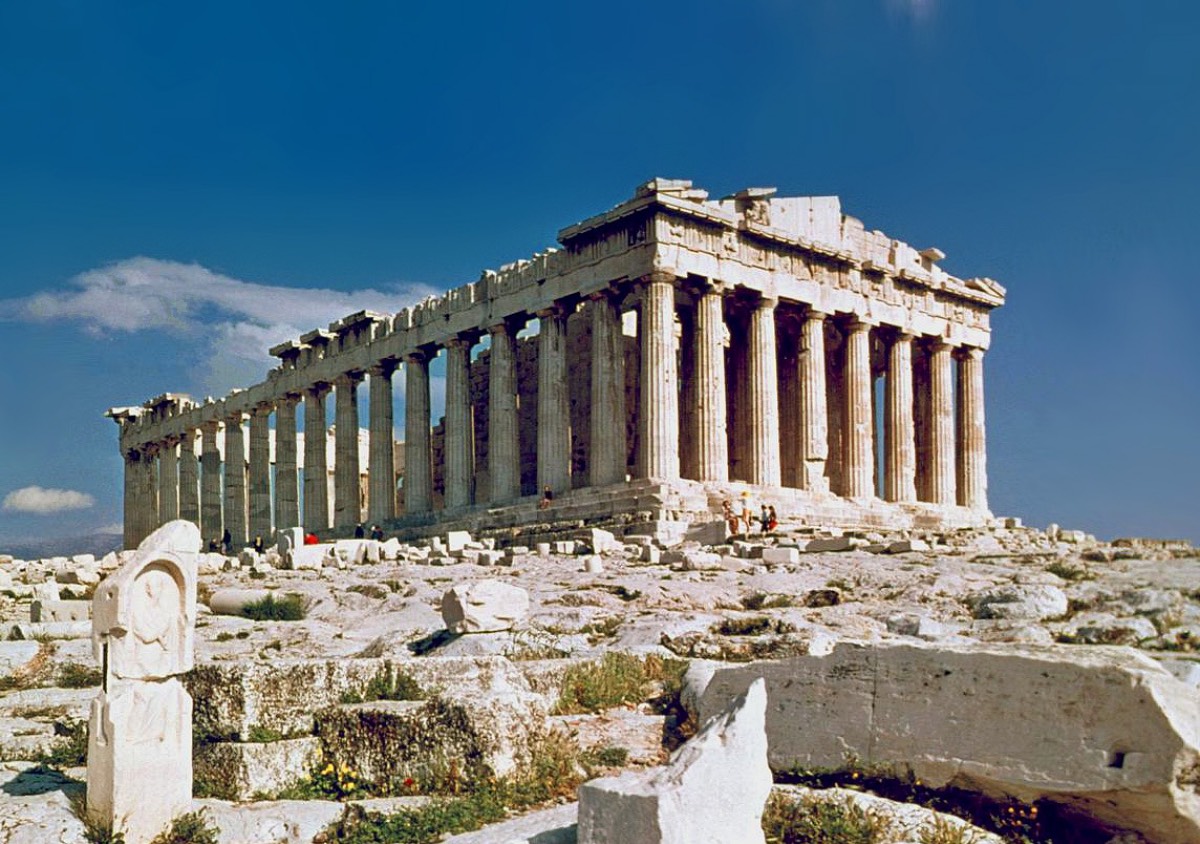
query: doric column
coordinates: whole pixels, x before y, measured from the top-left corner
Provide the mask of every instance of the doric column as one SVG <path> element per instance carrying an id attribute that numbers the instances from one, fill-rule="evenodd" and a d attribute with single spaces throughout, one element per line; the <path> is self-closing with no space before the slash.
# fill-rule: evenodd
<path id="1" fill-rule="evenodd" d="M 370 521 L 375 525 L 395 518 L 396 484 L 394 458 L 394 421 L 392 376 L 396 365 L 394 360 L 387 359 L 370 368 L 369 397 L 369 427 L 370 431 L 369 448 L 368 510 Z"/>
<path id="2" fill-rule="evenodd" d="M 300 396 L 289 394 L 281 398 L 276 405 L 275 504 L 275 524 L 277 529 L 282 530 L 300 525 L 299 510 L 298 467 L 296 409 Z"/>
<path id="3" fill-rule="evenodd" d="M 618 298 L 613 293 L 605 292 L 593 297 L 591 336 L 592 350 L 589 479 L 592 486 L 603 486 L 625 481 L 627 452 L 626 431 L 624 342 Z"/>
<path id="4" fill-rule="evenodd" d="M 852 498 L 868 498 L 874 496 L 874 468 L 871 361 L 870 356 L 870 324 L 857 319 L 848 325 L 846 335 L 845 399 L 843 423 L 844 439 L 844 470 L 843 474 L 844 496 Z"/>
<path id="5" fill-rule="evenodd" d="M 252 541 L 256 537 L 262 537 L 265 542 L 269 541 L 272 528 L 270 438 L 269 418 L 273 408 L 268 404 L 259 404 L 252 410 L 249 423 L 249 536 Z"/>
<path id="6" fill-rule="evenodd" d="M 540 324 L 538 343 L 537 464 L 537 482 L 539 493 L 548 487 L 558 496 L 570 491 L 570 414 L 568 376 L 566 353 L 566 326 L 569 309 L 557 306 L 538 313 Z"/>
<path id="7" fill-rule="evenodd" d="M 140 452 L 135 450 L 124 454 L 123 520 L 123 544 L 125 549 L 135 549 L 141 540 L 139 520 L 140 464 Z"/>
<path id="8" fill-rule="evenodd" d="M 978 348 L 968 347 L 963 349 L 959 358 L 959 372 L 957 488 L 957 501 L 959 505 L 982 511 L 987 511 L 986 440 L 984 402 L 983 367 L 984 350 Z"/>
<path id="9" fill-rule="evenodd" d="M 206 544 L 213 539 L 220 540 L 223 528 L 221 487 L 221 458 L 217 442 L 217 435 L 220 422 L 211 419 L 201 425 L 201 525 L 202 538 Z"/>
<path id="10" fill-rule="evenodd" d="M 239 411 L 226 417 L 225 422 L 225 454 L 224 473 L 225 493 L 224 526 L 230 532 L 235 550 L 243 547 L 247 540 L 247 529 L 246 514 L 247 508 L 245 432 L 243 426 L 243 413 Z"/>
<path id="11" fill-rule="evenodd" d="M 656 273 L 643 279 L 639 341 L 641 349 L 640 397 L 638 418 L 639 432 L 639 449 L 638 471 L 639 477 L 670 481 L 679 479 L 679 398 L 674 328 L 675 322 L 675 289 L 673 275 Z"/>
<path id="12" fill-rule="evenodd" d="M 885 467 L 884 488 L 886 500 L 894 502 L 912 502 L 916 500 L 915 472 L 916 468 L 915 433 L 913 393 L 913 335 L 900 330 L 893 338 L 889 348 L 886 379 L 884 435 L 885 439 Z"/>
<path id="13" fill-rule="evenodd" d="M 163 442 L 159 456 L 159 509 L 158 516 L 160 524 L 179 519 L 179 475 L 178 438 L 170 437 Z"/>
<path id="14" fill-rule="evenodd" d="M 469 375 L 471 349 L 475 341 L 473 336 L 461 335 L 446 342 L 447 358 L 445 426 L 445 491 L 444 500 L 446 508 L 462 508 L 471 504 L 474 469 L 474 453 L 473 407 L 471 401 Z"/>
<path id="15" fill-rule="evenodd" d="M 490 327 L 491 342 L 489 370 L 488 438 L 488 469 L 490 480 L 489 502 L 494 505 L 505 504 L 516 500 L 520 495 L 520 459 L 517 414 L 517 380 L 514 341 L 514 334 L 508 323 L 503 322 Z"/>
<path id="16" fill-rule="evenodd" d="M 179 450 L 179 518 L 189 521 L 199 526 L 200 522 L 199 479 L 199 468 L 195 451 L 196 430 L 190 429 L 184 433 Z"/>
<path id="17" fill-rule="evenodd" d="M 430 355 L 420 350 L 405 357 L 406 386 L 405 413 L 405 460 L 404 475 L 405 509 L 407 514 L 428 513 L 432 508 L 432 460 L 430 430 L 430 396 L 428 366 Z"/>
<path id="18" fill-rule="evenodd" d="M 746 411 L 748 423 L 748 474 L 750 483 L 772 486 L 781 485 L 781 469 L 779 427 L 777 352 L 774 312 L 778 300 L 764 297 L 755 306 L 750 316 L 747 342 L 748 350 L 748 390 Z"/>
<path id="19" fill-rule="evenodd" d="M 811 309 L 804 316 L 797 358 L 799 406 L 799 487 L 814 492 L 828 492 L 829 487 L 826 472 L 826 461 L 828 457 L 828 418 L 826 380 L 825 326 L 826 314 Z"/>
<path id="20" fill-rule="evenodd" d="M 929 477 L 931 502 L 942 505 L 952 505 L 956 503 L 955 488 L 955 431 L 952 359 L 952 346 L 937 340 L 930 348 L 930 454 Z"/>
<path id="21" fill-rule="evenodd" d="M 336 527 L 353 527 L 362 520 L 360 485 L 359 445 L 358 438 L 359 430 L 357 392 L 362 376 L 362 372 L 347 372 L 335 378 L 335 477 L 334 494 L 335 500 L 334 523 Z"/>
<path id="22" fill-rule="evenodd" d="M 702 289 L 696 303 L 694 333 L 694 373 L 696 404 L 689 412 L 695 414 L 697 422 L 695 429 L 696 440 L 697 480 L 727 482 L 729 475 L 729 464 L 727 420 L 725 349 L 725 328 L 722 287 L 715 283 L 710 283 Z"/>
<path id="23" fill-rule="evenodd" d="M 328 531 L 329 525 L 328 476 L 327 460 L 326 423 L 327 416 L 325 400 L 330 387 L 325 383 L 319 383 L 304 390 L 304 528 L 310 532 Z"/>

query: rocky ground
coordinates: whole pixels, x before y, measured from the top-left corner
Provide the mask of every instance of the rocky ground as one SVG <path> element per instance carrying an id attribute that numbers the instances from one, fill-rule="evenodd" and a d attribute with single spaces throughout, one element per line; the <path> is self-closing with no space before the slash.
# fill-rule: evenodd
<path id="1" fill-rule="evenodd" d="M 330 552 L 319 569 L 287 570 L 279 554 L 202 555 L 196 665 L 226 683 L 259 665 L 267 673 L 296 662 L 387 666 L 441 665 L 440 673 L 413 667 L 423 682 L 464 697 L 480 678 L 549 717 L 586 747 L 623 747 L 625 767 L 662 763 L 669 716 L 642 703 L 595 714 L 551 715 L 565 665 L 615 652 L 733 662 L 827 653 L 838 641 L 1013 644 L 1124 645 L 1143 651 L 1194 690 L 1200 683 L 1200 562 L 1191 546 L 1129 541 L 1105 544 L 1077 532 L 1016 528 L 902 536 L 863 532 L 833 536 L 799 528 L 711 543 L 713 526 L 683 536 L 669 524 L 621 540 L 602 531 L 578 530 L 571 540 L 504 548 L 459 537 L 412 546 L 397 544 L 363 550 L 350 542 Z M 86 840 L 68 805 L 84 773 L 63 749 L 95 694 L 98 675 L 77 606 L 120 558 L 23 561 L 0 557 L 0 675 L 0 843 Z M 208 800 L 209 811 L 222 828 L 222 841 L 307 841 L 342 810 L 330 801 L 240 803 Z M 464 627 L 510 628 L 492 632 L 452 633 L 442 612 L 448 589 L 488 581 L 514 586 L 465 609 Z M 258 621 L 236 614 L 243 604 L 265 593 L 240 594 L 235 589 L 297 597 L 305 616 L 295 621 Z M 556 808 L 494 838 L 463 836 L 462 841 L 554 840 L 549 831 L 570 824 Z M 315 742 L 321 722 L 314 729 L 280 729 L 273 738 Z M 328 682 L 332 703 L 347 707 L 345 678 Z M 311 747 L 297 745 L 289 770 L 311 764 Z M 911 820 L 896 826 L 894 841 L 918 840 Z M 512 663 L 512 677 L 489 667 L 498 658 Z M 900 820 L 916 810 L 893 805 L 890 811 Z"/>

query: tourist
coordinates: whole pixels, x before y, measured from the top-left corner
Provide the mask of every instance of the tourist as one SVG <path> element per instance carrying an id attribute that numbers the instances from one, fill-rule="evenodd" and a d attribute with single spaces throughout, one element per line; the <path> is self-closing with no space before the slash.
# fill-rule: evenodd
<path id="1" fill-rule="evenodd" d="M 370 539 L 378 541 L 384 541 L 384 533 L 381 527 L 377 525 L 372 525 L 370 535 Z"/>
<path id="2" fill-rule="evenodd" d="M 741 494 L 741 518 L 744 525 L 744 532 L 748 538 L 751 531 L 754 517 L 753 504 L 749 490 L 744 490 Z"/>
<path id="3" fill-rule="evenodd" d="M 539 509 L 547 509 L 551 504 L 554 498 L 554 492 L 550 485 L 545 485 L 543 491 L 543 496 L 539 503 Z"/>
<path id="4" fill-rule="evenodd" d="M 354 539 L 361 539 L 365 538 L 366 533 L 365 526 L 361 523 L 357 523 L 354 533 Z"/>
<path id="5" fill-rule="evenodd" d="M 739 532 L 739 520 L 733 509 L 733 503 L 732 499 L 726 499 L 723 504 L 723 516 L 727 524 L 728 530 L 730 535 L 737 535 Z"/>
<path id="6" fill-rule="evenodd" d="M 262 535 L 256 535 L 254 541 L 253 547 L 255 552 L 260 554 L 264 553 L 264 541 Z"/>
<path id="7" fill-rule="evenodd" d="M 223 532 L 221 543 L 223 553 L 228 556 L 232 554 L 232 535 L 229 529 L 225 528 Z"/>
<path id="8" fill-rule="evenodd" d="M 768 507 L 765 503 L 761 505 L 760 516 L 760 525 L 761 533 L 766 536 L 770 531 L 770 516 Z"/>
<path id="9" fill-rule="evenodd" d="M 778 526 L 778 521 L 776 509 L 774 505 L 769 506 L 769 513 L 768 528 L 769 532 L 774 532 Z"/>
<path id="10" fill-rule="evenodd" d="M 319 544 L 319 539 L 316 534 L 311 532 L 304 535 L 304 545 L 314 545 Z"/>

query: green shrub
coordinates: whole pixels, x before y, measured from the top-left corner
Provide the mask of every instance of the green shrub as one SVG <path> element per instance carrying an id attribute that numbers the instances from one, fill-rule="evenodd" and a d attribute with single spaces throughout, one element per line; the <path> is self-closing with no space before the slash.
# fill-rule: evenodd
<path id="1" fill-rule="evenodd" d="M 749 618 L 736 618 L 726 619 L 714 626 L 713 631 L 721 635 L 734 636 L 744 635 L 749 636 L 761 635 L 773 631 L 776 627 L 775 623 L 771 618 L 764 616 L 756 616 Z"/>
<path id="2" fill-rule="evenodd" d="M 49 767 L 59 769 L 82 766 L 87 763 L 88 735 L 88 723 L 80 720 L 56 722 L 54 726 L 55 734 L 63 738 L 52 746 L 50 750 L 41 754 L 37 761 Z"/>
<path id="3" fill-rule="evenodd" d="M 84 837 L 88 844 L 125 844 L 125 839 L 122 833 L 114 831 L 111 822 L 102 821 L 94 816 L 87 809 L 85 792 L 77 792 L 68 799 L 71 812 L 80 820 L 84 827 Z"/>
<path id="4" fill-rule="evenodd" d="M 245 605 L 242 609 L 241 615 L 247 618 L 258 621 L 293 621 L 302 620 L 305 616 L 305 608 L 302 596 L 292 593 L 278 599 L 273 595 L 269 594 L 262 599 Z"/>
<path id="5" fill-rule="evenodd" d="M 70 662 L 65 664 L 60 668 L 57 681 L 59 686 L 65 688 L 86 688 L 98 686 L 102 683 L 102 674 L 99 669 L 74 662 Z"/>
<path id="6" fill-rule="evenodd" d="M 151 844 L 218 844 L 219 838 L 217 828 L 210 826 L 202 810 L 184 814 L 174 819 L 170 828 L 152 839 Z"/>
<path id="7" fill-rule="evenodd" d="M 351 704 L 382 700 L 423 700 L 428 696 L 416 680 L 404 672 L 398 670 L 393 676 L 387 669 L 383 669 L 371 678 L 361 691 L 348 691 L 341 695 L 340 703 Z"/>
<path id="8" fill-rule="evenodd" d="M 889 820 L 875 813 L 858 806 L 849 798 L 838 800 L 825 800 L 812 796 L 805 796 L 795 800 L 780 796 L 772 796 L 767 805 L 762 818 L 762 827 L 769 843 L 776 844 L 882 844 L 890 826 Z"/>
<path id="9" fill-rule="evenodd" d="M 939 815 L 934 817 L 933 821 L 919 831 L 919 844 L 977 844 L 980 839 L 976 831 L 965 825 L 953 824 L 940 815 Z"/>
<path id="10" fill-rule="evenodd" d="M 742 606 L 749 611 L 758 611 L 764 609 L 791 607 L 795 603 L 791 595 L 772 595 L 762 592 L 756 592 L 742 598 Z"/>
<path id="11" fill-rule="evenodd" d="M 588 662 L 570 666 L 564 672 L 561 695 L 554 709 L 554 714 L 573 714 L 596 711 L 642 701 L 648 696 L 651 678 L 647 674 L 643 660 L 630 654 L 610 652 L 600 662 Z"/>

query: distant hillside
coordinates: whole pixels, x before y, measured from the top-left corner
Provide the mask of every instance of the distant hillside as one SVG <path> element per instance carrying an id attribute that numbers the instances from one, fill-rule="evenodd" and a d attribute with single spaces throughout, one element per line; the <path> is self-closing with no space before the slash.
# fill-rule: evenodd
<path id="1" fill-rule="evenodd" d="M 19 559 L 34 559 L 92 553 L 98 557 L 121 548 L 123 544 L 122 534 L 112 533 L 94 533 L 89 535 L 28 540 L 6 541 L 0 542 L 0 553 L 7 554 Z"/>

